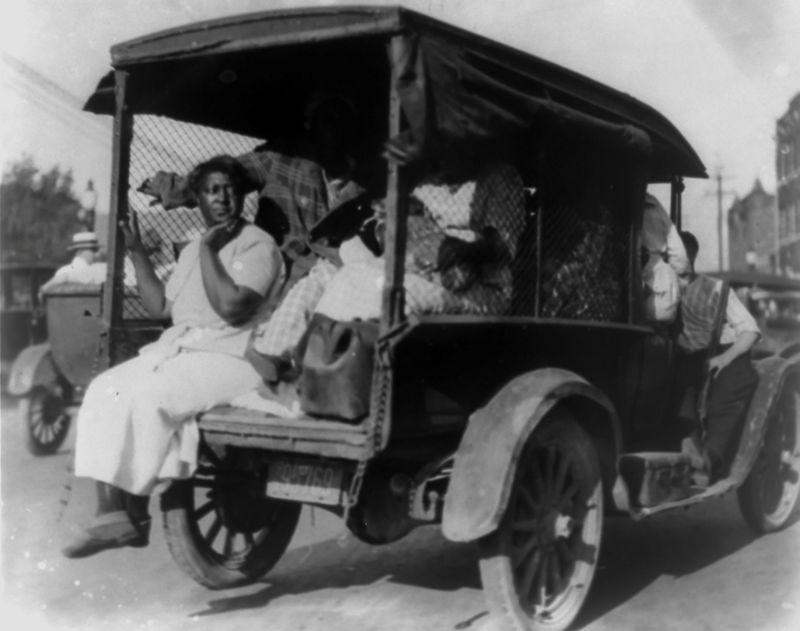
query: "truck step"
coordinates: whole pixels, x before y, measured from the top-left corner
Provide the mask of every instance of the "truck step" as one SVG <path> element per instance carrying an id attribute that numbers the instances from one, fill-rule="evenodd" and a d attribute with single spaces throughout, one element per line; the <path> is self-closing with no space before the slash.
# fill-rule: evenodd
<path id="1" fill-rule="evenodd" d="M 689 497 L 698 490 L 692 486 L 692 468 L 689 456 L 679 452 L 637 452 L 624 454 L 619 458 L 618 465 L 619 472 L 627 487 L 630 505 L 641 508 L 648 508 Z"/>

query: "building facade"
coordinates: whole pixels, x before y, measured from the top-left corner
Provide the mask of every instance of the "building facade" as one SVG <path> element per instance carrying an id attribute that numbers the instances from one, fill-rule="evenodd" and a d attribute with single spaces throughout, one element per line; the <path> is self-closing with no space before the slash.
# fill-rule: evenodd
<path id="1" fill-rule="evenodd" d="M 728 211 L 728 237 L 729 269 L 755 271 L 766 273 L 776 273 L 778 265 L 776 231 L 777 215 L 776 196 L 766 192 L 757 178 L 751 191 L 744 197 L 735 201 Z"/>
<path id="2" fill-rule="evenodd" d="M 776 147 L 777 197 L 778 213 L 778 241 L 779 249 L 778 258 L 779 274 L 800 278 L 800 92 L 791 99 L 788 110 L 777 120 Z"/>

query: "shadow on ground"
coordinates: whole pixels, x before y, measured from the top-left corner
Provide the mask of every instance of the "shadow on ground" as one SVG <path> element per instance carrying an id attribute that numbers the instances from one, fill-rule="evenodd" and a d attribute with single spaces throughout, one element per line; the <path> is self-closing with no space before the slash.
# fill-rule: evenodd
<path id="1" fill-rule="evenodd" d="M 268 575 L 268 583 L 256 593 L 208 601 L 209 608 L 191 615 L 204 616 L 242 609 L 264 607 L 271 601 L 284 595 L 305 593 L 326 589 L 341 589 L 387 582 L 412 585 L 418 588 L 442 591 L 451 591 L 465 588 L 480 589 L 477 549 L 469 544 L 458 544 L 446 541 L 439 533 L 429 527 L 419 529 L 401 541 L 382 546 L 372 546 L 361 542 L 350 535 L 343 539 L 336 539 L 294 549 L 287 554 L 273 572 Z"/>
<path id="2" fill-rule="evenodd" d="M 623 517 L 608 519 L 599 564 L 590 595 L 575 625 L 575 629 L 583 628 L 632 598 L 662 576 L 678 578 L 695 573 L 735 553 L 755 540 L 756 536 L 739 515 L 734 503 L 717 500 L 703 510 L 684 511 L 666 514 L 639 522 L 634 522 Z"/>
<path id="3" fill-rule="evenodd" d="M 435 528 L 424 528 L 416 531 L 400 542 L 383 546 L 369 546 L 350 536 L 343 540 L 332 540 L 296 549 L 287 554 L 260 589 L 254 593 L 210 600 L 207 609 L 191 615 L 208 616 L 235 610 L 266 607 L 271 601 L 285 595 L 372 585 L 387 582 L 446 592 L 462 589 L 481 590 L 477 547 L 469 544 L 457 544 L 445 541 Z M 717 502 L 716 506 L 699 511 L 668 514 L 640 522 L 622 518 L 608 518 L 598 570 L 591 593 L 574 628 L 583 628 L 629 600 L 662 576 L 681 577 L 703 569 L 749 545 L 756 538 L 739 516 L 734 502 Z M 463 628 L 470 627 L 472 620 L 466 620 Z"/>

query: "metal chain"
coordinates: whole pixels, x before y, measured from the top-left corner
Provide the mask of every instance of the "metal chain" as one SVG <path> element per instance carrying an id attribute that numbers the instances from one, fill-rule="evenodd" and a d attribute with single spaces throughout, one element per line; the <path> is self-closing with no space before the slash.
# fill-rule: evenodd
<path id="1" fill-rule="evenodd" d="M 374 398 L 374 412 L 372 416 L 371 442 L 367 450 L 365 450 L 358 462 L 349 486 L 344 508 L 343 519 L 346 526 L 352 508 L 357 504 L 360 494 L 369 460 L 379 451 L 382 442 L 384 425 L 387 414 L 391 378 L 389 372 L 391 368 L 390 345 L 389 341 L 385 339 L 378 342 L 376 352 L 378 372 L 374 384 L 377 389 L 377 393 Z"/>

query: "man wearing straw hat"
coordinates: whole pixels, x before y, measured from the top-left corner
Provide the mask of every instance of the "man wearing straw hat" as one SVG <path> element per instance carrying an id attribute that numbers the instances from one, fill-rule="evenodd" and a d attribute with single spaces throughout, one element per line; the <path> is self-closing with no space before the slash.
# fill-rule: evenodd
<path id="1" fill-rule="evenodd" d="M 104 282 L 107 269 L 105 263 L 96 262 L 99 249 L 99 243 L 95 232 L 78 232 L 73 235 L 71 243 L 68 247 L 69 251 L 74 251 L 74 257 L 70 263 L 59 268 L 51 279 L 40 288 L 42 292 L 57 284 L 68 283 L 97 284 Z"/>

